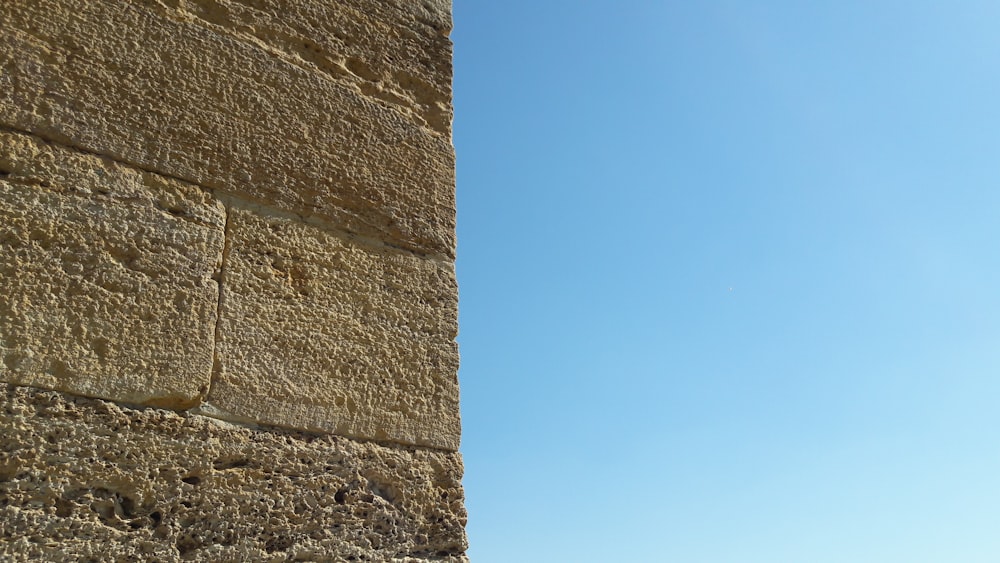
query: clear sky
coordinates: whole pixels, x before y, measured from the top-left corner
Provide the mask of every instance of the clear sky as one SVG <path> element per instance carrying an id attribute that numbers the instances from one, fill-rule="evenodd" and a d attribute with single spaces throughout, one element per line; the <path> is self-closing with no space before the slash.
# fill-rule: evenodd
<path id="1" fill-rule="evenodd" d="M 458 166 L 461 379 L 470 555 L 474 562 L 997 563 L 1000 552 L 1000 1 L 827 1 L 455 0 L 455 140 Z"/>

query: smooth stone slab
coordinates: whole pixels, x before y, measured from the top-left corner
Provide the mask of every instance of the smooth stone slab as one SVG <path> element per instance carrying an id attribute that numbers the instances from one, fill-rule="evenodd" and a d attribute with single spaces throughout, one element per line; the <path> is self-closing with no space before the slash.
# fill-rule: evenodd
<path id="1" fill-rule="evenodd" d="M 325 230 L 266 212 L 230 207 L 227 255 L 225 259 L 218 345 L 220 373 L 214 381 L 206 409 L 215 416 L 377 440 L 383 440 L 457 450 L 460 436 L 457 372 L 457 289 L 452 264 L 421 259 L 394 249 L 360 245 Z"/>
<path id="2" fill-rule="evenodd" d="M 219 292 L 216 279 L 223 251 L 225 215 L 223 206 L 198 188 L 71 150 L 52 146 L 30 136 L 0 131 L 0 381 L 42 387 L 139 404 L 184 408 L 193 405 L 208 391 L 213 363 L 214 334 Z"/>

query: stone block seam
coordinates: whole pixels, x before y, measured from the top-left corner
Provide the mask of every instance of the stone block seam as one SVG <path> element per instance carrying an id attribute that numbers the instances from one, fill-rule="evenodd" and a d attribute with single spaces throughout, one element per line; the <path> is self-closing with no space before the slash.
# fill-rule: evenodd
<path id="1" fill-rule="evenodd" d="M 7 0 L 0 10 L 0 283 L 0 561 L 427 561 L 468 562 L 458 399 L 458 295 L 455 274 L 455 156 L 451 138 L 452 86 L 451 0 Z"/>
<path id="2" fill-rule="evenodd" d="M 183 178 L 178 178 L 154 169 L 145 168 L 130 162 L 124 162 L 111 155 L 100 153 L 57 141 L 34 132 L 0 124 L 0 132 L 25 135 L 51 146 L 61 147 L 79 154 L 96 157 L 133 169 L 194 186 L 221 203 L 224 208 L 224 232 L 223 247 L 219 268 L 213 275 L 218 285 L 218 298 L 212 347 L 212 371 L 209 385 L 200 389 L 196 404 L 186 407 L 184 411 L 254 428 L 266 428 L 270 427 L 321 434 L 331 433 L 354 439 L 372 441 L 376 443 L 413 445 L 446 451 L 457 451 L 457 442 L 445 445 L 418 441 L 399 440 L 385 435 L 376 437 L 320 428 L 278 424 L 247 415 L 241 415 L 218 408 L 208 400 L 219 378 L 223 363 L 219 353 L 219 342 L 222 337 L 223 308 L 227 293 L 226 283 L 227 265 L 232 248 L 232 235 L 231 217 L 234 209 L 249 210 L 257 215 L 277 217 L 313 227 L 347 244 L 413 258 L 446 267 L 452 265 L 450 260 L 440 256 L 430 256 L 370 237 L 338 229 L 328 222 L 270 206 L 214 189 L 194 184 Z M 96 398 L 102 398 L 125 404 L 130 403 L 110 396 L 103 397 L 92 395 Z M 140 407 L 155 406 L 163 409 L 172 407 L 151 403 L 136 405 Z"/>

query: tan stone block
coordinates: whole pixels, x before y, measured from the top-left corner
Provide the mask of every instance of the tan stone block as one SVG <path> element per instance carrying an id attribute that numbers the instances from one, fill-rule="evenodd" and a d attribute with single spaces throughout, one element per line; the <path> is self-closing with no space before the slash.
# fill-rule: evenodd
<path id="1" fill-rule="evenodd" d="M 54 147 L 29 136 L 0 131 L 0 380 L 135 403 L 184 408 L 193 404 L 208 390 L 213 362 L 214 329 L 218 303 L 218 284 L 213 278 L 219 268 L 224 240 L 224 207 L 195 187 L 64 148 Z"/>
<path id="2" fill-rule="evenodd" d="M 82 0 L 5 0 L 0 31 L 0 123 L 151 170 L 329 222 L 339 228 L 424 253 L 451 257 L 454 253 L 454 155 L 449 136 L 419 123 L 395 105 L 359 91 L 360 66 L 338 78 L 304 63 L 301 55 L 281 53 L 243 29 L 239 38 L 195 17 L 137 3 Z M 395 47 L 390 41 L 370 48 L 388 61 Z M 333 66 L 352 57 L 349 51 L 323 54 Z M 379 70 L 366 82 L 376 82 L 389 70 Z M 413 74 L 432 91 L 442 81 L 429 82 Z M 292 37 L 313 31 L 304 23 Z M 430 96 L 426 105 L 441 104 L 441 96 Z M 321 49 L 337 49 L 332 41 Z"/>
<path id="3" fill-rule="evenodd" d="M 326 431 L 348 436 L 457 449 L 460 432 L 457 375 L 457 291 L 452 264 L 421 259 L 394 249 L 363 246 L 317 227 L 257 210 L 230 208 L 227 250 L 224 267 L 218 350 L 220 369 L 208 399 L 213 415 L 309 430 Z"/>
<path id="4" fill-rule="evenodd" d="M 451 102 L 452 54 L 448 34 L 451 28 L 450 2 L 343 0 L 335 2 L 317 2 L 313 0 L 190 0 L 174 3 L 168 8 L 156 0 L 133 0 L 162 10 L 172 18 L 199 22 L 217 32 L 245 42 L 256 44 L 288 62 L 323 73 L 336 82 L 383 103 L 415 121 L 445 135 L 450 135 L 452 114 Z"/>
<path id="5" fill-rule="evenodd" d="M 461 455 L 431 449 L 358 442 L 347 438 L 245 428 L 200 416 L 185 416 L 157 409 L 131 409 L 103 401 L 0 385 L 0 561 L 91 561 L 319 561 L 467 562 Z"/>

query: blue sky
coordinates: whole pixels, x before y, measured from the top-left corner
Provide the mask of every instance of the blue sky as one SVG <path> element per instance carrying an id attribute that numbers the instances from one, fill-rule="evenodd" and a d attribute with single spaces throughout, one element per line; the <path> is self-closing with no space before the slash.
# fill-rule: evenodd
<path id="1" fill-rule="evenodd" d="M 767 562 L 1000 562 L 1000 189 L 1000 3 L 911 1 L 755 2 L 455 0 L 455 139 L 458 167 L 461 380 L 470 554 L 476 563 L 576 561 Z"/>

